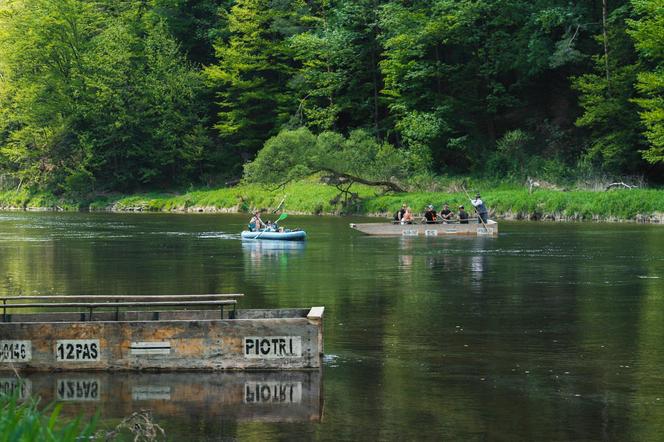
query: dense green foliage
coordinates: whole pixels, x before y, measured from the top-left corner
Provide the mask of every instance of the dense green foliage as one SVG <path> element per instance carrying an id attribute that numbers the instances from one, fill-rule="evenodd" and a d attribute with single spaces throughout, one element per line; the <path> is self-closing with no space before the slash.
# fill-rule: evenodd
<path id="1" fill-rule="evenodd" d="M 345 150 L 373 146 L 391 154 L 397 163 L 407 157 L 409 176 L 457 173 L 515 179 L 535 176 L 554 181 L 584 174 L 641 175 L 661 183 L 664 164 L 664 15 L 661 0 L 569 1 L 555 0 L 293 0 L 6 0 L 0 3 L 0 188 L 26 188 L 81 195 L 95 191 L 178 188 L 190 185 L 215 185 L 241 176 L 245 162 L 257 159 L 245 178 L 265 182 L 265 173 L 251 174 L 262 160 L 260 150 L 303 127 L 315 138 L 332 140 Z M 345 156 L 346 166 L 371 173 L 357 178 L 376 180 L 376 168 L 364 168 L 365 152 Z M 272 182 L 283 182 L 302 173 L 285 167 Z M 294 156 L 282 147 L 284 159 L 267 156 L 287 167 Z M 362 133 L 363 141 L 348 147 Z"/>
<path id="2" fill-rule="evenodd" d="M 42 441 L 65 442 L 71 441 L 88 440 L 92 438 L 96 423 L 95 418 L 87 423 L 82 422 L 80 418 L 70 419 L 65 425 L 60 418 L 61 405 L 39 409 L 37 400 L 29 397 L 23 401 L 19 401 L 18 392 L 14 394 L 0 394 L 0 442 L 23 442 Z"/>
<path id="3" fill-rule="evenodd" d="M 345 191 L 349 191 L 350 187 L 356 182 L 370 185 L 383 186 L 391 190 L 404 191 L 397 183 L 416 171 L 421 161 L 417 156 L 405 149 L 397 149 L 389 143 L 380 143 L 365 131 L 359 130 L 352 131 L 347 139 L 335 132 L 324 132 L 317 136 L 313 135 L 307 128 L 301 128 L 297 130 L 285 130 L 267 141 L 264 148 L 260 151 L 255 160 L 245 166 L 245 179 L 249 182 L 282 185 L 291 181 L 298 180 L 322 173 L 326 174 L 328 179 L 339 186 L 346 186 Z"/>

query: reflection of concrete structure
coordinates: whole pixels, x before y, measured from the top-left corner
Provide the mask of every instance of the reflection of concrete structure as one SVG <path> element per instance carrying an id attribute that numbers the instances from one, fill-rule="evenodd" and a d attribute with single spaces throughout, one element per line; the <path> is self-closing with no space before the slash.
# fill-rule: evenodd
<path id="1" fill-rule="evenodd" d="M 222 416 L 229 419 L 283 422 L 320 421 L 322 414 L 322 379 L 321 370 L 293 372 L 166 373 L 60 373 L 56 374 L 34 373 L 27 376 L 24 384 L 31 394 L 42 398 L 42 403 L 62 402 L 65 414 L 92 413 L 99 409 L 103 418 L 123 418 L 138 410 L 150 409 L 157 418 L 197 416 Z M 6 376 L 0 375 L 0 386 L 18 385 L 8 372 Z"/>

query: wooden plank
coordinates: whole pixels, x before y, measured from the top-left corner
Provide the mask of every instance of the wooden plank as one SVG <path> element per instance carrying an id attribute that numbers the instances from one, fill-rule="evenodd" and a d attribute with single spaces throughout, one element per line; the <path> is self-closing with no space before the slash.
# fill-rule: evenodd
<path id="1" fill-rule="evenodd" d="M 456 223 L 432 223 L 420 224 L 416 223 L 412 224 L 372 223 L 350 224 L 350 227 L 365 234 L 372 235 L 388 236 L 392 235 L 407 236 L 420 236 L 465 235 L 476 235 L 481 234 L 493 236 L 498 235 L 498 225 L 494 220 L 490 220 L 486 223 L 487 229 L 483 225 L 476 222 L 466 224 Z"/>

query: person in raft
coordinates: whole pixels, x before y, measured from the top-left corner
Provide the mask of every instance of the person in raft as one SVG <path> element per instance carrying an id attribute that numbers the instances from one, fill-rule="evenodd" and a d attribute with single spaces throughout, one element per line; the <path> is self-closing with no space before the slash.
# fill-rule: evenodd
<path id="1" fill-rule="evenodd" d="M 407 204 L 405 203 L 404 203 L 401 208 L 395 214 L 393 220 L 396 223 L 400 223 L 405 213 L 407 208 Z"/>
<path id="2" fill-rule="evenodd" d="M 466 212 L 463 205 L 460 205 L 458 209 L 459 209 L 458 215 L 459 223 L 462 224 L 468 224 L 468 220 L 469 216 L 468 217 L 468 212 Z"/>
<path id="3" fill-rule="evenodd" d="M 453 212 L 449 209 L 449 205 L 446 201 L 443 206 L 443 209 L 439 212 L 439 216 L 441 220 L 445 223 L 449 223 L 454 217 L 454 212 Z"/>
<path id="4" fill-rule="evenodd" d="M 423 220 L 422 221 L 428 224 L 436 223 L 437 218 L 437 214 L 433 207 L 433 205 L 429 205 L 426 209 Z"/>
<path id="5" fill-rule="evenodd" d="M 486 207 L 479 193 L 476 193 L 475 199 L 471 199 L 471 203 L 474 207 L 477 212 L 480 219 L 484 223 L 488 222 L 488 212 Z"/>
<path id="6" fill-rule="evenodd" d="M 253 216 L 250 221 L 248 226 L 250 231 L 254 232 L 266 227 L 266 225 L 262 220 L 260 216 L 261 215 L 261 211 L 259 210 L 255 210 Z"/>
<path id="7" fill-rule="evenodd" d="M 412 224 L 414 220 L 414 218 L 411 210 L 408 206 L 405 210 L 404 214 L 401 219 L 401 224 Z"/>

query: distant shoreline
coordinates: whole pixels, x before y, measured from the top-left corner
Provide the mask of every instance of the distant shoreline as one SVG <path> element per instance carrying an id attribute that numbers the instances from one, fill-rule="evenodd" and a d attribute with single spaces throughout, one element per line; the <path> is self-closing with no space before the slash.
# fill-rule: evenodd
<path id="1" fill-rule="evenodd" d="M 90 211 L 124 213 L 148 212 L 155 213 L 247 213 L 257 208 L 273 211 L 283 201 L 282 209 L 290 215 L 352 215 L 389 218 L 405 202 L 417 213 L 421 213 L 426 205 L 433 204 L 438 211 L 444 202 L 448 202 L 455 213 L 459 204 L 465 205 L 467 211 L 473 212 L 463 192 L 422 192 L 378 195 L 376 189 L 359 185 L 353 188 L 353 195 L 340 195 L 335 187 L 313 182 L 298 182 L 277 190 L 269 190 L 252 185 L 215 189 L 194 190 L 182 193 L 150 193 L 130 195 L 98 195 L 86 201 L 78 201 L 58 198 L 50 194 L 21 192 L 0 192 L 0 211 Z M 652 189 L 625 189 L 597 192 L 581 190 L 565 191 L 541 189 L 531 193 L 524 189 L 484 190 L 482 195 L 490 211 L 491 218 L 498 220 L 520 220 L 566 222 L 590 221 L 595 222 L 619 222 L 664 224 L 664 190 Z"/>

